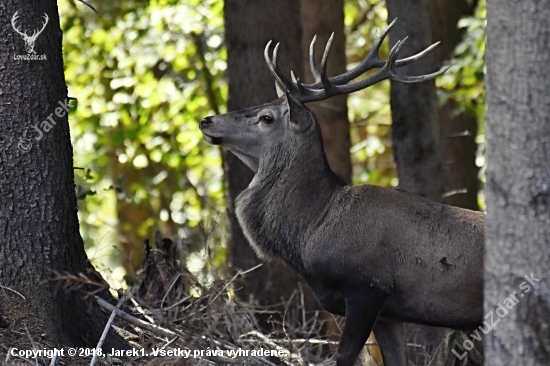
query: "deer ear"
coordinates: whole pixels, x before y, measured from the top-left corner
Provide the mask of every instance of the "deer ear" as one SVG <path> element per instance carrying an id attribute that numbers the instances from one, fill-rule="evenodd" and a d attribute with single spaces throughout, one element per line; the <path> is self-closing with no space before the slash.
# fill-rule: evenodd
<path id="1" fill-rule="evenodd" d="M 297 133 L 301 133 L 305 131 L 310 127 L 313 122 L 311 115 L 308 109 L 297 100 L 287 91 L 285 91 L 285 97 L 289 112 L 290 125 L 293 131 Z"/>

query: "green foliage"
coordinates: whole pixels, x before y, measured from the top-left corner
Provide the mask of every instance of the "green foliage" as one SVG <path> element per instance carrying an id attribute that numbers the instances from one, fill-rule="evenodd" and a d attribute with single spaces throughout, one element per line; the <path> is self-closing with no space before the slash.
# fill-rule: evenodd
<path id="1" fill-rule="evenodd" d="M 443 103 L 449 98 L 455 101 L 458 107 L 457 113 L 470 113 L 476 116 L 478 123 L 478 133 L 476 137 L 478 148 L 476 164 L 480 169 L 479 177 L 481 182 L 485 183 L 485 110 L 486 106 L 485 99 L 485 60 L 486 28 L 486 0 L 480 0 L 473 16 L 462 18 L 457 25 L 464 30 L 464 36 L 462 42 L 455 47 L 453 58 L 449 61 L 450 69 L 443 75 L 435 80 L 438 88 L 439 102 Z M 482 186 L 478 196 L 478 203 L 481 210 L 485 208 L 483 190 Z"/>
<path id="2" fill-rule="evenodd" d="M 485 1 L 481 0 L 475 12 L 474 16 L 464 18 L 459 21 L 458 27 L 464 29 L 464 38 L 455 49 L 453 58 L 449 61 L 450 69 L 443 75 L 436 80 L 437 85 L 440 89 L 440 101 L 443 102 L 446 98 L 450 98 L 456 101 L 459 108 L 458 113 L 467 112 L 476 115 L 480 124 L 484 129 L 485 107 L 485 93 L 484 84 L 485 74 L 484 70 L 485 64 L 485 42 L 486 12 Z"/>
<path id="3" fill-rule="evenodd" d="M 352 146 L 351 150 L 354 175 L 353 184 L 369 183 L 385 186 L 397 186 L 397 177 L 391 145 L 391 113 L 389 101 L 389 82 L 385 81 L 372 86 L 367 89 L 348 95 L 349 120 L 352 127 L 351 132 Z M 376 34 L 387 27 L 387 12 L 384 1 L 366 0 L 359 1 L 345 0 L 345 22 L 347 41 L 346 49 L 349 68 L 353 67 L 363 59 L 371 49 Z M 381 57 L 387 57 L 389 51 L 387 40 L 381 50 Z"/>
<path id="4" fill-rule="evenodd" d="M 148 2 L 118 1 L 96 5 L 101 17 L 75 1 L 60 4 L 61 22 L 64 38 L 65 73 L 70 95 L 78 99 L 78 108 L 71 116 L 71 129 L 75 155 L 75 165 L 86 169 L 76 172 L 78 191 L 94 195 L 81 194 L 79 209 L 83 238 L 94 257 L 98 246 L 109 248 L 117 242 L 116 227 L 121 224 L 117 219 L 122 203 L 146 209 L 151 217 L 132 229 L 146 238 L 153 227 L 168 228 L 183 238 L 198 230 L 205 236 L 215 219 L 224 211 L 220 150 L 205 143 L 197 127 L 200 118 L 223 110 L 228 90 L 222 76 L 226 66 L 226 53 L 222 43 L 223 21 L 223 2 L 218 0 L 200 1 L 157 0 Z M 211 236 L 220 244 L 221 235 L 216 228 Z M 116 252 L 110 252 L 112 263 L 116 262 Z"/>
<path id="5" fill-rule="evenodd" d="M 226 65 L 226 52 L 223 41 L 223 0 L 154 0 L 147 2 L 116 0 L 95 5 L 101 17 L 75 0 L 60 3 L 66 75 L 70 96 L 79 99 L 70 119 L 75 156 L 76 175 L 82 233 L 89 255 L 112 267 L 126 254 L 111 249 L 123 239 L 116 233 L 133 232 L 144 239 L 156 227 L 183 239 L 181 245 L 186 248 L 188 265 L 196 272 L 210 265 L 218 267 L 225 263 L 224 229 L 224 192 L 220 150 L 203 142 L 197 123 L 204 116 L 224 112 L 228 90 L 223 75 Z M 397 179 L 391 146 L 391 114 L 389 100 L 389 82 L 385 81 L 348 97 L 352 144 L 351 149 L 355 183 L 369 183 L 386 186 L 397 186 Z M 465 38 L 457 48 L 449 71 L 437 81 L 441 102 L 450 97 L 456 100 L 460 109 L 475 113 L 483 122 L 485 101 L 484 88 L 485 8 L 482 0 L 475 16 L 461 20 L 459 26 L 465 28 Z M 363 59 L 373 44 L 376 30 L 387 27 L 387 13 L 384 0 L 345 0 L 345 17 L 348 63 L 351 68 Z M 388 58 L 387 40 L 381 50 L 381 57 Z"/>

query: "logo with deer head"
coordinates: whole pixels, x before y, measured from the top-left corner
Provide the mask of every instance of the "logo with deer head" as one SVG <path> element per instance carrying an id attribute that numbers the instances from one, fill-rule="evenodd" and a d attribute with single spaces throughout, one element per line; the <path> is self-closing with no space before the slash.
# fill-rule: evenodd
<path id="1" fill-rule="evenodd" d="M 22 37 L 25 42 L 25 47 L 28 54 L 35 54 L 34 48 L 36 39 L 42 32 L 45 28 L 48 23 L 49 17 L 45 12 L 43 17 L 44 21 L 41 29 L 39 30 L 35 29 L 31 35 L 28 35 L 26 29 L 23 33 L 16 24 L 16 22 L 19 16 L 18 11 L 12 16 L 11 22 L 13 29 Z"/>

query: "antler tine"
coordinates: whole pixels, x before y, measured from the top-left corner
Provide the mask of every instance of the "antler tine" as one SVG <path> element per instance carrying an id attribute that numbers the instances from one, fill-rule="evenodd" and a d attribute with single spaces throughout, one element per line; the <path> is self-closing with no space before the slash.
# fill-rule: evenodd
<path id="1" fill-rule="evenodd" d="M 389 70 L 390 69 L 395 66 L 396 61 L 404 43 L 408 40 L 408 36 L 407 36 L 402 40 L 398 41 L 390 51 L 387 62 L 386 63 L 385 68 Z"/>
<path id="2" fill-rule="evenodd" d="M 315 59 L 315 54 L 314 47 L 316 42 L 317 36 L 318 35 L 314 35 L 314 36 L 311 43 L 310 42 L 309 56 L 310 68 L 316 84 L 321 82 L 321 75 L 317 67 Z"/>
<path id="3" fill-rule="evenodd" d="M 270 71 L 276 80 L 276 85 L 283 93 L 285 89 L 292 90 L 292 83 L 277 66 L 277 54 L 279 46 L 279 42 L 275 47 L 273 53 L 272 58 L 269 57 L 269 51 L 272 41 L 270 40 L 267 44 L 264 50 L 264 58 L 267 64 Z"/>
<path id="4" fill-rule="evenodd" d="M 314 78 L 314 83 L 307 85 L 307 88 L 314 88 L 322 86 L 326 88 L 330 88 L 331 84 L 327 75 L 326 71 L 328 62 L 328 58 L 331 46 L 334 36 L 334 31 L 329 38 L 325 47 L 321 61 L 320 70 L 317 66 L 315 59 L 315 54 L 314 47 L 316 42 L 317 36 L 315 35 L 310 45 L 309 59 L 311 71 Z"/>
<path id="5" fill-rule="evenodd" d="M 396 22 L 397 18 L 392 21 L 381 35 L 377 35 L 372 48 L 364 60 L 359 63 L 355 68 L 341 75 L 329 78 L 330 83 L 336 85 L 342 85 L 354 79 L 365 72 L 374 68 L 383 66 L 385 62 L 378 56 L 380 48 L 385 38 Z M 311 87 L 319 87 L 317 80 L 316 83 Z"/>
<path id="6" fill-rule="evenodd" d="M 394 46 L 390 52 L 389 60 L 387 62 L 382 68 L 375 73 L 369 76 L 364 79 L 357 82 L 351 84 L 339 85 L 335 85 L 330 92 L 325 94 L 324 97 L 327 98 L 331 96 L 342 94 L 346 94 L 354 92 L 359 90 L 364 89 L 381 81 L 388 78 L 390 74 L 388 69 L 393 66 L 392 62 L 395 63 L 395 58 L 396 58 L 403 42 L 404 41 L 399 40 Z"/>
<path id="7" fill-rule="evenodd" d="M 332 42 L 334 38 L 334 31 L 329 38 L 325 47 L 325 48 L 321 62 L 321 81 L 325 89 L 330 88 L 331 84 L 327 75 L 327 70 L 328 58 Z"/>
<path id="8" fill-rule="evenodd" d="M 388 77 L 391 80 L 398 81 L 404 83 L 416 83 L 432 79 L 442 74 L 448 70 L 451 66 L 444 67 L 438 71 L 428 74 L 416 76 L 411 76 L 399 75 L 393 70 L 398 67 L 397 64 L 398 63 L 397 58 L 400 52 L 403 45 L 408 38 L 407 36 L 398 46 L 393 48 L 387 63 Z M 429 46 L 432 48 L 438 45 L 434 44 L 435 45 Z M 415 55 L 416 59 L 418 59 L 417 55 Z"/>
<path id="9" fill-rule="evenodd" d="M 395 67 L 397 68 L 405 66 L 410 64 L 418 60 L 435 48 L 442 42 L 438 41 L 428 47 L 422 51 L 416 54 L 403 59 L 397 60 L 395 63 Z"/>
<path id="10" fill-rule="evenodd" d="M 275 76 L 277 80 L 278 78 L 278 77 L 274 71 L 271 59 L 269 55 L 269 51 L 272 41 L 273 40 L 269 40 L 265 48 L 264 49 L 264 59 L 269 69 L 273 76 Z"/>
<path id="11" fill-rule="evenodd" d="M 451 66 L 447 66 L 443 67 L 438 71 L 428 74 L 417 76 L 413 76 L 407 77 L 402 75 L 394 74 L 399 76 L 400 78 L 399 80 L 394 78 L 393 80 L 399 81 L 405 83 L 415 83 L 433 79 L 443 74 L 448 70 L 449 70 Z"/>
<path id="12" fill-rule="evenodd" d="M 294 93 L 292 93 L 295 98 L 300 99 L 302 95 L 307 95 L 312 92 L 311 91 L 306 89 L 300 81 L 300 79 L 296 77 L 293 71 L 291 70 L 290 72 L 293 85 L 291 85 L 295 88 L 291 91 Z"/>
<path id="13" fill-rule="evenodd" d="M 299 78 L 296 78 L 296 77 L 293 71 L 291 70 L 290 72 L 291 76 L 291 80 L 293 84 L 298 85 L 299 83 Z"/>
<path id="14" fill-rule="evenodd" d="M 389 32 L 396 23 L 397 19 L 396 17 L 387 27 L 382 34 L 376 36 L 373 46 L 364 60 L 359 63 L 355 68 L 341 75 L 329 78 L 330 83 L 334 85 L 342 85 L 356 78 L 365 72 L 374 68 L 380 68 L 384 66 L 386 62 L 379 57 L 379 52 L 382 44 Z M 440 42 L 436 42 L 417 54 L 411 56 L 397 61 L 394 63 L 396 68 L 402 67 L 410 64 L 418 60 L 439 45 Z M 321 86 L 320 80 L 316 79 L 314 84 L 309 85 L 307 86 L 317 88 Z M 311 55 L 311 46 L 310 48 L 310 57 Z"/>
<path id="15" fill-rule="evenodd" d="M 415 83 L 432 79 L 444 73 L 449 68 L 444 68 L 436 72 L 424 75 L 416 76 L 405 76 L 397 74 L 394 70 L 397 66 L 397 59 L 404 43 L 407 41 L 408 37 L 397 42 L 391 50 L 387 61 L 383 67 L 375 73 L 364 79 L 358 82 L 350 84 L 334 86 L 332 92 L 324 94 L 326 98 L 334 95 L 351 93 L 368 87 L 385 79 L 388 79 L 405 83 Z"/>

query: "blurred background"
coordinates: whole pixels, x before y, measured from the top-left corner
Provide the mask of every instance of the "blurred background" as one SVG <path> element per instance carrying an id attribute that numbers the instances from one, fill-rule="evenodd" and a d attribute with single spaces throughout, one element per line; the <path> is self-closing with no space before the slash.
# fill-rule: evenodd
<path id="1" fill-rule="evenodd" d="M 483 211 L 485 104 L 484 84 L 485 2 L 429 0 L 423 13 L 376 0 L 301 1 L 299 11 L 284 5 L 262 8 L 255 2 L 213 0 L 132 0 L 91 3 L 100 15 L 76 0 L 60 3 L 65 73 L 70 96 L 77 99 L 70 121 L 75 160 L 79 218 L 86 249 L 94 264 L 116 288 L 132 284 L 142 267 L 144 239 L 153 237 L 156 230 L 177 244 L 179 259 L 199 279 L 209 281 L 212 271 L 223 273 L 241 258 L 230 246 L 238 241 L 231 206 L 235 193 L 231 191 L 232 157 L 203 141 L 197 122 L 205 116 L 226 112 L 230 109 L 246 107 L 274 99 L 273 80 L 263 62 L 264 35 L 273 35 L 274 41 L 281 41 L 280 66 L 288 72 L 294 62 L 294 72 L 308 80 L 307 51 L 313 34 L 318 34 L 318 58 L 331 31 L 337 32 L 329 64 L 329 74 L 334 75 L 354 66 L 366 56 L 378 34 L 398 12 L 403 11 L 425 20 L 412 26 L 429 29 L 429 40 L 442 42 L 429 64 L 431 73 L 445 64 L 452 67 L 435 82 L 431 125 L 435 134 L 437 163 L 440 179 L 437 200 Z M 323 127 L 333 139 L 325 143 L 332 169 L 354 184 L 368 183 L 389 187 L 400 187 L 407 178 L 399 173 L 395 161 L 400 161 L 392 148 L 401 141 L 396 133 L 396 110 L 400 111 L 397 94 L 390 96 L 390 82 L 384 81 L 366 90 L 341 98 L 339 108 L 327 103 L 312 107 L 318 116 L 332 109 L 340 116 L 326 117 L 340 120 L 336 132 L 320 118 Z M 239 94 L 257 79 L 271 87 L 264 100 L 258 101 Z M 398 19 L 395 32 L 411 35 L 411 49 L 402 51 L 402 57 L 421 51 L 409 30 L 407 15 Z M 239 62 L 256 62 L 243 56 L 247 51 L 256 56 L 261 74 L 255 72 L 255 66 L 243 69 Z M 301 38 L 286 42 L 284 33 L 293 29 Z M 390 41 L 386 40 L 380 52 L 382 59 L 387 57 Z M 423 155 L 415 163 L 426 166 Z M 242 44 L 255 45 L 259 46 L 244 50 Z M 287 47 L 292 41 L 300 47 Z"/>

